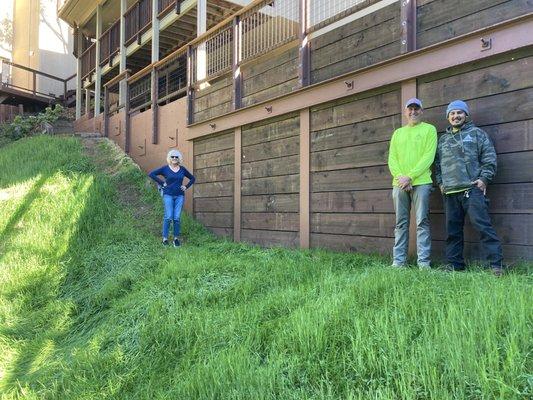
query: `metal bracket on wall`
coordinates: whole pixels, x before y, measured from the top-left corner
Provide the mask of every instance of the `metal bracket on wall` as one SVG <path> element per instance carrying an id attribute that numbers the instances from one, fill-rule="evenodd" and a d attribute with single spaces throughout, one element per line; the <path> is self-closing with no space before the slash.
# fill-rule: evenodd
<path id="1" fill-rule="evenodd" d="M 350 81 L 346 81 L 344 82 L 346 86 L 347 90 L 352 90 L 354 87 L 354 81 L 352 80 Z"/>
<path id="2" fill-rule="evenodd" d="M 481 38 L 481 51 L 486 51 L 491 49 L 492 47 L 492 38 Z"/>
<path id="3" fill-rule="evenodd" d="M 144 145 L 139 145 L 137 146 L 139 150 L 138 156 L 145 156 L 146 154 L 146 139 L 144 139 Z"/>
<path id="4" fill-rule="evenodd" d="M 269 105 L 271 106 L 265 106 L 265 111 L 266 109 L 267 113 L 272 113 L 273 109 L 273 106 Z"/>
<path id="5" fill-rule="evenodd" d="M 170 140 L 168 147 L 170 148 L 174 148 L 178 146 L 178 129 L 176 129 L 175 134 L 175 136 L 168 136 L 168 137 Z"/>

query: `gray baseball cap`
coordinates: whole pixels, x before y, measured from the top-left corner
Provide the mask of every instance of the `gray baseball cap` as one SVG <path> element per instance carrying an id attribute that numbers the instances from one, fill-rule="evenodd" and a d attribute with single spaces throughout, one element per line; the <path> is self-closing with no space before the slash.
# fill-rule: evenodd
<path id="1" fill-rule="evenodd" d="M 405 105 L 405 108 L 407 108 L 412 105 L 416 105 L 421 108 L 423 108 L 421 100 L 418 99 L 413 97 L 408 100 Z"/>

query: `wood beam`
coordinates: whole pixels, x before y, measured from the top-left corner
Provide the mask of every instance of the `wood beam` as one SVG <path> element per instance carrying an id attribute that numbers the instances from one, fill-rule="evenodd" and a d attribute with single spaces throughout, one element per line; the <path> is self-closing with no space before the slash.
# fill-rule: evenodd
<path id="1" fill-rule="evenodd" d="M 299 223 L 300 230 L 299 234 L 300 240 L 300 247 L 306 249 L 310 247 L 310 111 L 308 107 L 300 111 L 300 176 L 299 215 L 300 220 Z"/>
<path id="2" fill-rule="evenodd" d="M 234 134 L 234 152 L 235 150 L 234 159 L 234 204 L 233 211 L 234 221 L 233 225 L 234 239 L 235 242 L 239 242 L 241 239 L 241 196 L 242 174 L 242 131 L 241 127 L 236 127 Z"/>

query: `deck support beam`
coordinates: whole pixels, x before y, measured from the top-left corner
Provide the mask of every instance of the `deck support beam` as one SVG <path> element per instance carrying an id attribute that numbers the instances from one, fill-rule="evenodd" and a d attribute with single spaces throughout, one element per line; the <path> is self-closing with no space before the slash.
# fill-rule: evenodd
<path id="1" fill-rule="evenodd" d="M 402 0 L 401 5 L 401 53 L 405 53 L 410 52 L 416 50 L 416 18 L 417 0 Z"/>
<path id="2" fill-rule="evenodd" d="M 309 108 L 300 110 L 300 161 L 299 214 L 299 218 L 300 232 L 299 230 L 300 247 L 306 249 L 310 247 L 310 112 Z"/>
<path id="3" fill-rule="evenodd" d="M 234 201 L 233 214 L 234 220 L 233 227 L 234 241 L 238 243 L 241 239 L 241 203 L 242 167 L 242 127 L 236 127 L 234 134 L 234 152 L 235 150 L 234 159 Z"/>
<path id="4" fill-rule="evenodd" d="M 127 65 L 126 58 L 126 48 L 125 44 L 126 38 L 126 28 L 125 19 L 124 15 L 127 9 L 127 0 L 120 0 L 120 29 L 119 52 L 119 73 L 123 73 L 126 69 Z M 122 80 L 119 84 L 119 104 L 124 104 L 126 97 L 125 90 L 126 92 L 126 81 Z"/>
<path id="5" fill-rule="evenodd" d="M 310 56 L 309 39 L 307 35 L 308 17 L 308 0 L 299 0 L 299 9 L 300 27 L 299 38 L 300 42 L 299 47 L 299 66 L 298 70 L 299 74 L 299 83 L 300 87 L 308 86 L 310 83 Z"/>
<path id="6" fill-rule="evenodd" d="M 151 75 L 151 97 L 152 119 L 152 144 L 158 144 L 158 121 L 159 117 L 158 102 L 158 72 L 156 68 L 152 68 Z M 157 16 L 159 13 L 159 0 L 152 0 L 152 43 L 151 62 L 154 63 L 159 61 L 159 32 L 160 22 Z"/>
<path id="7" fill-rule="evenodd" d="M 102 70 L 100 65 L 101 61 L 100 56 L 100 49 L 101 47 L 100 38 L 102 34 L 102 6 L 100 3 L 97 7 L 96 18 L 96 46 L 95 48 L 96 52 L 95 57 L 96 61 L 95 70 L 95 88 L 94 111 L 94 115 L 95 117 L 100 115 L 101 102 L 102 74 L 101 75 Z"/>
<path id="8" fill-rule="evenodd" d="M 242 59 L 241 46 L 241 30 L 240 17 L 236 16 L 233 20 L 233 46 L 234 44 L 233 53 L 233 99 L 232 106 L 233 110 L 241 109 L 242 105 L 242 77 L 241 73 L 240 64 Z"/>
<path id="9" fill-rule="evenodd" d="M 81 33 L 78 28 L 76 30 L 77 34 L 74 37 L 78 51 L 76 62 L 76 119 L 81 118 L 82 112 L 83 87 L 82 76 L 82 61 L 81 56 L 82 42 L 83 38 Z"/>

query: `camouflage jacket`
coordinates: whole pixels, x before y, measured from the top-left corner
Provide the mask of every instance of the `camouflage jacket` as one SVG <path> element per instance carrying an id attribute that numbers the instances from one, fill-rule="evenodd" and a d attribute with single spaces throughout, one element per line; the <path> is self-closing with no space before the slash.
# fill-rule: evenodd
<path id="1" fill-rule="evenodd" d="M 472 182 L 478 179 L 482 180 L 487 184 L 491 182 L 495 176 L 497 164 L 497 159 L 495 149 L 488 135 L 481 129 L 475 126 L 471 121 L 462 126 L 460 130 L 453 134 L 451 126 L 439 137 L 435 162 L 435 175 L 437 184 L 442 185 L 445 193 L 466 189 L 472 186 Z"/>

